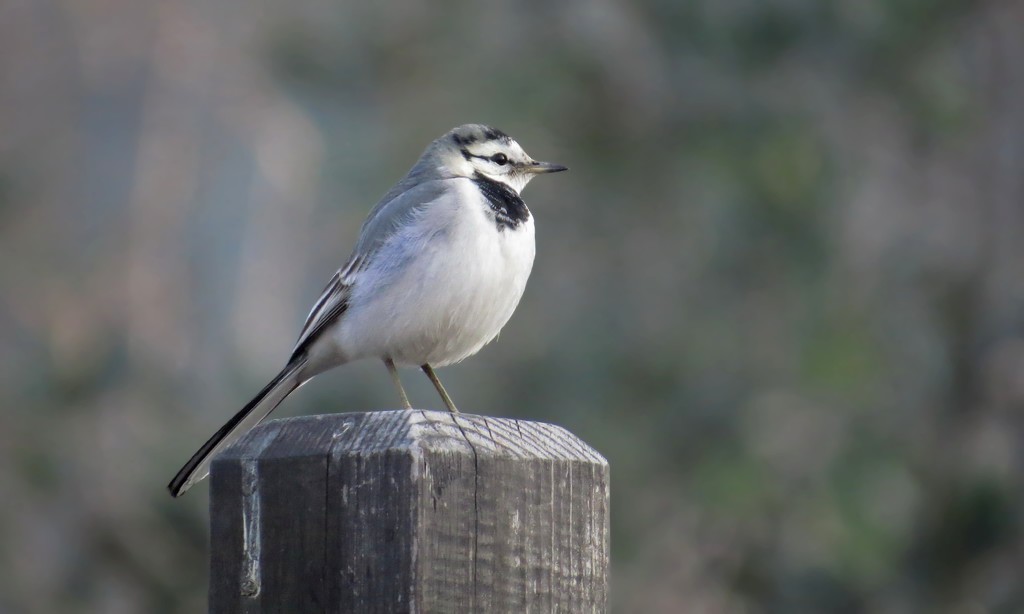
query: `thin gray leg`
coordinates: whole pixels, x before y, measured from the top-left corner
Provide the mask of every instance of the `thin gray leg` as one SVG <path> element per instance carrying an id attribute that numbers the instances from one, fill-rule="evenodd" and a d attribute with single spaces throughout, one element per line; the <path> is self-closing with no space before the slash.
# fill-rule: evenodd
<path id="1" fill-rule="evenodd" d="M 429 364 L 424 364 L 420 367 L 433 384 L 441 397 L 447 408 L 452 413 L 459 413 L 459 412 L 437 376 Z"/>
<path id="2" fill-rule="evenodd" d="M 389 356 L 383 360 L 392 378 L 405 409 L 412 409 L 410 402 L 400 380 L 397 370 L 393 361 Z"/>

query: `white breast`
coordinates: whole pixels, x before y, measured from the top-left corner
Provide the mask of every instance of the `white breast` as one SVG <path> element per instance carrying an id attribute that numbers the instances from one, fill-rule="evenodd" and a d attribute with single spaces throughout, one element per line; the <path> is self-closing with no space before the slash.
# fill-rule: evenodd
<path id="1" fill-rule="evenodd" d="M 373 263 L 355 279 L 350 306 L 335 334 L 338 349 L 347 360 L 388 356 L 401 364 L 442 366 L 464 360 L 495 338 L 512 314 L 523 293 L 535 256 L 534 227 L 532 216 L 514 229 L 499 230 L 488 212 L 488 205 L 469 179 L 452 180 L 452 192 L 426 206 L 377 253 Z"/>

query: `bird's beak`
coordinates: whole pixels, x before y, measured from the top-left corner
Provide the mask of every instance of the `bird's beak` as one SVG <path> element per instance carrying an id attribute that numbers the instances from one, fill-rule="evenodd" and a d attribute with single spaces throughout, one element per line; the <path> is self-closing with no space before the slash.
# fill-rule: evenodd
<path id="1" fill-rule="evenodd" d="M 535 174 L 542 174 L 560 172 L 568 170 L 568 167 L 561 165 L 548 162 L 533 161 L 524 167 L 524 172 Z"/>

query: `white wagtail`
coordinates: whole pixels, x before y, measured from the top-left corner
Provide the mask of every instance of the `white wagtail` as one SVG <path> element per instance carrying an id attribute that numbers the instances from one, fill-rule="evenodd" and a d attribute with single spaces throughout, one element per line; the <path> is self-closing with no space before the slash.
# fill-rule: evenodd
<path id="1" fill-rule="evenodd" d="M 384 361 L 405 408 L 412 409 L 396 370 L 396 364 L 420 367 L 433 384 L 450 412 L 458 411 L 432 368 L 456 363 L 472 355 L 496 337 L 517 306 L 530 274 L 535 253 L 534 220 L 519 193 L 535 175 L 567 170 L 565 166 L 532 160 L 517 142 L 499 130 L 475 123 L 457 127 L 432 143 L 406 176 L 368 213 L 353 253 L 345 265 L 333 276 L 309 314 L 285 368 L 191 457 L 168 485 L 173 496 L 178 496 L 207 475 L 212 457 L 261 421 L 293 391 L 317 374 L 348 362 L 371 357 Z"/>

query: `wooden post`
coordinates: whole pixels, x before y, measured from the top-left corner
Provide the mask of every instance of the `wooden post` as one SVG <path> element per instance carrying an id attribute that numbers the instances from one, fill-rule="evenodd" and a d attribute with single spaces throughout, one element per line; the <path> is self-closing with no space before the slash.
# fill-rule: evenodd
<path id="1" fill-rule="evenodd" d="M 258 427 L 212 462 L 210 612 L 489 612 L 606 612 L 609 547 L 609 470 L 607 462 L 594 450 L 563 428 L 542 423 L 441 412 L 411 410 L 317 416 L 270 421 Z"/>

